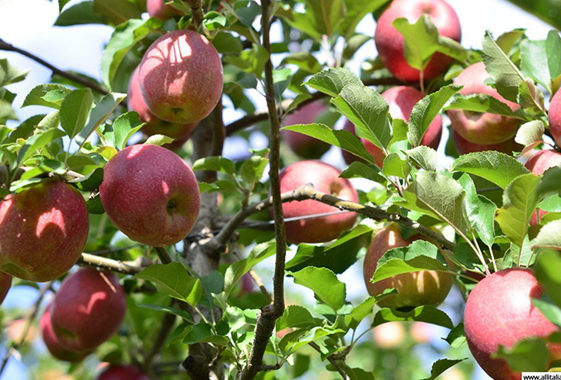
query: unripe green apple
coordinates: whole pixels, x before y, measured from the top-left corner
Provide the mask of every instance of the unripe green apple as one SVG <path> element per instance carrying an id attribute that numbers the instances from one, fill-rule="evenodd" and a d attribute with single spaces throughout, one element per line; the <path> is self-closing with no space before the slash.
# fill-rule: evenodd
<path id="1" fill-rule="evenodd" d="M 412 82 L 420 80 L 420 71 L 410 67 L 405 58 L 404 49 L 404 39 L 401 33 L 392 25 L 396 18 L 406 18 L 409 23 L 415 23 L 422 15 L 428 15 L 441 35 L 460 42 L 461 38 L 461 31 L 459 19 L 453 8 L 443 0 L 394 0 L 377 21 L 376 32 L 374 37 L 379 56 L 384 64 L 392 74 L 396 78 L 406 82 Z M 445 72 L 452 62 L 451 58 L 437 52 L 431 59 L 424 72 L 424 79 L 431 79 Z"/>
<path id="2" fill-rule="evenodd" d="M 300 133 L 282 129 L 281 134 L 283 139 L 294 153 L 303 158 L 308 159 L 318 159 L 330 149 L 330 145 L 314 138 Z M 307 104 L 297 111 L 287 116 L 283 122 L 283 126 L 287 126 L 299 124 L 308 124 L 318 122 L 318 117 L 328 111 L 328 106 L 320 101 L 317 101 Z"/>
<path id="3" fill-rule="evenodd" d="M 521 123 L 519 119 L 488 113 L 482 113 L 460 110 L 447 110 L 448 114 L 451 120 L 452 126 L 462 137 L 470 142 L 482 145 L 497 144 L 510 140 L 514 137 Z M 486 94 L 505 103 L 514 111 L 521 107 L 517 104 L 505 99 L 492 87 L 484 83 L 490 77 L 486 70 L 483 62 L 479 62 L 465 68 L 455 80 L 455 84 L 464 86 L 459 93 L 465 96 L 475 94 Z"/>
<path id="4" fill-rule="evenodd" d="M 438 305 L 445 299 L 452 287 L 454 275 L 435 271 L 422 271 L 402 274 L 374 283 L 370 281 L 376 269 L 379 260 L 390 249 L 408 246 L 411 242 L 421 237 L 415 237 L 407 241 L 402 237 L 397 224 L 391 223 L 375 233 L 374 237 L 369 246 L 365 257 L 363 271 L 365 284 L 370 295 L 375 296 L 381 294 L 387 289 L 396 289 L 397 293 L 379 301 L 377 305 L 394 309 L 415 307 L 423 305 Z"/>
<path id="5" fill-rule="evenodd" d="M 101 373 L 97 379 L 98 380 L 150 380 L 149 377 L 137 369 L 131 366 L 117 365 L 112 365 Z"/>
<path id="6" fill-rule="evenodd" d="M 125 293 L 116 275 L 108 272 L 100 272 L 91 268 L 83 268 L 68 276 L 64 280 L 52 303 L 51 320 L 55 336 L 64 348 L 81 353 L 87 353 L 92 351 L 116 333 L 124 320 L 127 305 Z"/>
<path id="7" fill-rule="evenodd" d="M 178 30 L 163 35 L 152 44 L 146 52 L 139 67 L 139 81 L 144 100 L 153 114 L 163 120 L 180 124 L 185 124 L 198 122 L 210 114 L 217 104 L 221 97 L 223 88 L 223 76 L 221 60 L 214 46 L 203 36 L 195 31 L 187 30 Z"/>
<path id="8" fill-rule="evenodd" d="M 100 188 L 101 201 L 108 216 L 118 229 L 132 239 L 151 246 L 166 246 L 174 244 L 186 237 L 196 222 L 200 208 L 200 193 L 197 181 L 191 168 L 176 154 L 160 146 L 144 144 L 131 146 L 120 151 L 107 164 L 104 171 L 104 178 Z"/>
<path id="9" fill-rule="evenodd" d="M 0 270 L 13 276 L 32 281 L 41 282 L 55 280 L 67 272 L 76 262 L 80 256 L 87 242 L 89 230 L 89 217 L 87 207 L 83 197 L 78 191 L 63 182 L 53 181 L 47 181 L 35 186 L 15 195 L 10 194 L 0 202 Z"/>
<path id="10" fill-rule="evenodd" d="M 540 298 L 543 292 L 531 269 L 515 268 L 500 271 L 488 276 L 476 285 L 467 299 L 464 317 L 464 326 L 468 345 L 475 359 L 484 371 L 495 380 L 521 380 L 521 375 L 513 371 L 504 359 L 495 359 L 491 358 L 501 345 L 507 348 L 511 348 L 524 339 L 532 337 L 546 337 L 560 330 L 542 314 L 532 303 L 532 298 Z M 550 344 L 549 348 L 552 355 L 551 359 L 556 360 L 560 359 L 558 353 L 561 348 L 561 344 Z"/>
<path id="11" fill-rule="evenodd" d="M 40 321 L 40 327 L 44 343 L 52 356 L 61 361 L 74 362 L 82 361 L 89 353 L 81 353 L 73 351 L 65 347 L 60 343 L 53 330 L 51 319 L 51 312 L 50 314 L 51 304 L 46 309 Z"/>

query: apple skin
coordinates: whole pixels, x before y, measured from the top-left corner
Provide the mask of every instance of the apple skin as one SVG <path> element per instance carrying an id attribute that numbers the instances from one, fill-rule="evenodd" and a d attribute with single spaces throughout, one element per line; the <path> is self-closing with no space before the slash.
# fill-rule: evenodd
<path id="1" fill-rule="evenodd" d="M 453 8 L 443 0 L 394 0 L 378 20 L 374 38 L 379 55 L 382 61 L 394 77 L 405 82 L 414 82 L 420 80 L 420 71 L 413 68 L 406 62 L 404 51 L 404 38 L 392 24 L 396 18 L 405 18 L 411 23 L 417 22 L 420 17 L 425 14 L 429 15 L 441 36 L 448 37 L 459 42 L 461 41 L 461 30 L 459 18 Z M 452 62 L 451 58 L 440 53 L 436 53 L 431 59 L 424 72 L 424 79 L 431 79 L 445 72 Z"/>
<path id="2" fill-rule="evenodd" d="M 108 272 L 100 272 L 91 268 L 82 268 L 76 272 L 68 276 L 63 282 L 52 303 L 51 316 L 51 321 L 55 334 L 62 346 L 79 353 L 90 352 L 113 336 L 118 330 L 124 319 L 127 307 L 126 296 L 117 276 Z"/>
<path id="3" fill-rule="evenodd" d="M 294 153 L 303 158 L 308 159 L 318 159 L 330 149 L 330 145 L 314 138 L 300 133 L 286 130 L 282 130 L 281 133 L 283 139 Z M 298 124 L 307 124 L 314 123 L 319 116 L 328 110 L 328 106 L 319 101 L 316 101 L 305 105 L 297 111 L 288 115 L 283 122 L 283 126 L 288 126 Z"/>
<path id="4" fill-rule="evenodd" d="M 541 150 L 533 155 L 529 158 L 525 165 L 527 169 L 531 171 L 534 175 L 541 175 L 547 170 L 552 167 L 557 166 L 561 166 L 561 153 L 551 150 Z M 548 212 L 538 209 L 534 211 L 529 225 L 534 226 L 538 224 L 537 212 L 539 212 L 540 219 Z"/>
<path id="5" fill-rule="evenodd" d="M 462 155 L 476 152 L 480 152 L 492 150 L 500 152 L 511 155 L 514 151 L 522 151 L 523 146 L 515 142 L 514 138 L 501 143 L 493 144 L 479 144 L 471 142 L 463 138 L 457 131 L 452 128 L 451 130 L 452 138 L 456 147 L 458 154 Z"/>
<path id="6" fill-rule="evenodd" d="M 531 337 L 547 337 L 559 329 L 532 305 L 531 299 L 540 297 L 543 292 L 536 279 L 531 269 L 521 268 L 513 268 L 500 271 L 488 276 L 476 285 L 467 299 L 464 318 L 464 325 L 468 345 L 475 359 L 484 371 L 495 380 L 521 380 L 521 375 L 511 370 L 504 359 L 492 359 L 491 355 L 498 350 L 499 345 L 511 348 L 521 340 Z M 549 344 L 550 352 L 560 352 L 561 344 Z"/>
<path id="7" fill-rule="evenodd" d="M 44 343 L 52 356 L 59 360 L 69 362 L 78 362 L 83 360 L 89 353 L 81 353 L 70 350 L 64 347 L 59 341 L 54 332 L 51 322 L 51 305 L 48 305 L 40 321 L 40 327 Z"/>
<path id="8" fill-rule="evenodd" d="M 101 201 L 108 216 L 118 229 L 132 239 L 149 246 L 165 246 L 172 245 L 186 237 L 196 222 L 200 209 L 200 194 L 197 181 L 191 168 L 176 154 L 160 146 L 146 144 L 131 146 L 120 151 L 107 164 L 104 171 L 104 178 L 100 188 Z"/>
<path id="9" fill-rule="evenodd" d="M 203 36 L 196 32 L 188 30 L 178 30 L 163 35 L 152 44 L 146 52 L 139 66 L 139 81 L 144 100 L 153 114 L 163 120 L 180 124 L 185 124 L 197 122 L 208 116 L 217 104 L 221 97 L 223 88 L 223 74 L 220 56 L 212 44 Z"/>
<path id="10" fill-rule="evenodd" d="M 280 189 L 281 193 L 292 191 L 311 182 L 316 190 L 350 201 L 358 202 L 358 195 L 354 187 L 347 179 L 339 178 L 341 172 L 332 166 L 321 161 L 307 160 L 293 163 L 280 172 Z M 285 227 L 287 240 L 290 244 L 327 242 L 337 238 L 345 231 L 352 228 L 357 218 L 356 213 L 349 212 L 322 217 L 286 222 Z M 314 200 L 288 202 L 283 204 L 284 217 L 288 218 L 335 212 L 339 211 L 339 209 Z"/>
<path id="11" fill-rule="evenodd" d="M 97 380 L 150 380 L 149 377 L 134 367 L 121 365 L 117 365 L 115 366 L 111 366 L 98 376 Z"/>
<path id="12" fill-rule="evenodd" d="M 558 90 L 555 94 L 551 100 L 548 113 L 549 117 L 549 127 L 553 138 L 558 146 L 561 146 L 561 91 Z"/>
<path id="13" fill-rule="evenodd" d="M 35 186 L 15 195 L 7 195 L 0 203 L 0 270 L 13 276 L 26 280 L 37 282 L 43 282 L 57 279 L 69 270 L 76 262 L 80 256 L 87 242 L 89 230 L 89 217 L 87 207 L 83 197 L 78 191 L 63 182 L 53 181 L 47 181 Z"/>
<path id="14" fill-rule="evenodd" d="M 459 110 L 448 110 L 448 115 L 451 121 L 453 128 L 465 139 L 471 142 L 482 145 L 489 144 L 496 144 L 507 141 L 514 137 L 521 123 L 518 119 L 503 116 L 489 113 L 481 113 Z M 517 104 L 503 98 L 495 89 L 490 86 L 485 84 L 485 80 L 490 77 L 486 70 L 483 62 L 479 62 L 469 66 L 460 73 L 455 79 L 455 84 L 464 86 L 459 93 L 465 96 L 475 94 L 485 94 L 501 101 L 506 104 L 514 111 L 521 107 Z"/>
<path id="15" fill-rule="evenodd" d="M 12 281 L 12 276 L 9 275 L 3 272 L 0 272 L 0 305 L 2 304 L 5 298 L 11 287 Z"/>
<path id="16" fill-rule="evenodd" d="M 403 86 L 398 86 L 390 89 L 381 94 L 384 99 L 389 105 L 389 113 L 393 119 L 402 119 L 408 122 L 412 111 L 417 102 L 424 97 L 421 92 L 411 87 Z M 429 126 L 421 141 L 421 145 L 428 146 L 436 150 L 440 143 L 442 132 L 442 120 L 440 115 L 437 115 Z M 360 138 L 367 151 L 374 157 L 378 166 L 382 167 L 385 156 L 382 150 L 364 138 Z M 344 125 L 344 129 L 356 135 L 355 127 L 348 119 Z M 357 157 L 347 152 L 342 154 L 348 164 L 357 160 Z"/>
<path id="17" fill-rule="evenodd" d="M 138 74 L 139 68 L 137 67 L 132 74 L 128 89 L 127 104 L 129 110 L 137 112 L 139 115 L 141 120 L 147 124 L 141 130 L 149 136 L 157 134 L 165 135 L 174 139 L 182 139 L 189 136 L 193 130 L 197 127 L 198 123 L 182 124 L 171 123 L 157 118 L 148 108 L 143 98 L 140 87 Z"/>
<path id="18" fill-rule="evenodd" d="M 163 21 L 171 18 L 175 15 L 180 13 L 176 9 L 168 5 L 164 5 L 166 0 L 147 0 L 146 6 L 148 14 L 152 17 L 159 19 Z"/>
<path id="19" fill-rule="evenodd" d="M 408 246 L 411 242 L 421 237 L 414 237 L 409 240 L 404 240 L 396 223 L 390 223 L 376 233 L 368 248 L 365 258 L 363 270 L 364 280 L 369 294 L 375 296 L 380 294 L 387 289 L 395 288 L 398 294 L 389 296 L 378 302 L 379 306 L 395 309 L 415 307 L 423 305 L 431 305 L 435 306 L 441 303 L 449 293 L 453 283 L 454 275 L 433 271 L 425 271 L 403 274 L 374 283 L 370 282 L 380 259 L 389 249 Z"/>

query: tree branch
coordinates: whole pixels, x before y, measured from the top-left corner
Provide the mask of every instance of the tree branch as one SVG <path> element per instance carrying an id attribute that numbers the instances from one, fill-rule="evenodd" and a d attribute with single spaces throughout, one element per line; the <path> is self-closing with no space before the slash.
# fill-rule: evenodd
<path id="1" fill-rule="evenodd" d="M 0 50 L 15 52 L 25 56 L 44 66 L 52 71 L 52 73 L 81 84 L 101 94 L 106 95 L 110 92 L 98 84 L 79 76 L 60 69 L 42 59 L 31 53 L 27 51 L 14 46 L 8 43 L 2 39 L 0 39 Z"/>
<path id="2" fill-rule="evenodd" d="M 197 28 L 198 29 L 202 22 L 204 18 L 204 14 L 202 6 L 202 1 L 200 0 L 185 0 L 186 3 L 190 6 L 193 17 L 193 20 Z"/>
<path id="3" fill-rule="evenodd" d="M 119 260 L 115 260 L 95 255 L 94 254 L 82 253 L 82 254 L 77 263 L 77 264 L 90 267 L 107 270 L 120 273 L 133 275 L 140 272 L 147 266 L 143 264 L 142 258 L 132 261 L 124 262 Z"/>
<path id="4" fill-rule="evenodd" d="M 265 112 L 257 112 L 243 117 L 231 123 L 226 126 L 226 135 L 229 136 L 244 128 L 249 127 L 257 123 L 268 119 L 269 111 Z M 317 92 L 312 94 L 310 98 L 303 101 L 296 107 L 288 112 L 287 111 L 288 106 L 292 103 L 293 99 L 287 99 L 281 103 L 282 111 L 284 115 L 292 113 L 300 109 L 304 106 L 320 99 L 326 98 L 329 95 L 319 92 Z M 366 86 L 391 85 L 399 85 L 404 83 L 394 78 L 371 78 L 363 81 Z"/>

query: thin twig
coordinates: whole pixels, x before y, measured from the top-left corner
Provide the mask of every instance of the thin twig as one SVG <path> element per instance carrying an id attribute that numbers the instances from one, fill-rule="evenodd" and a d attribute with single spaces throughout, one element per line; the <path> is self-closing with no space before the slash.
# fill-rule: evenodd
<path id="1" fill-rule="evenodd" d="M 143 270 L 145 266 L 142 265 L 142 258 L 132 261 L 125 262 L 95 255 L 94 254 L 82 253 L 82 254 L 77 263 L 77 264 L 91 267 L 100 269 L 104 269 L 125 274 L 129 274 L 133 275 Z"/>
<path id="2" fill-rule="evenodd" d="M 106 95 L 110 92 L 98 84 L 79 76 L 60 69 L 42 59 L 31 53 L 27 51 L 17 47 L 7 42 L 0 38 L 0 50 L 15 52 L 25 56 L 33 60 L 51 70 L 55 74 L 83 85 L 90 88 L 95 91 L 101 94 Z"/>

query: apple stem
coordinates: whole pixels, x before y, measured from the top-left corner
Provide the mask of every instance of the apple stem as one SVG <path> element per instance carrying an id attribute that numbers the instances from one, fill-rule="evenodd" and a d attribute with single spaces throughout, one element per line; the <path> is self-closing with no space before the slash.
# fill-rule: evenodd
<path id="1" fill-rule="evenodd" d="M 424 80 L 424 69 L 422 69 L 421 71 L 420 69 L 420 73 L 419 80 L 420 90 L 424 97 L 425 93 Z"/>

